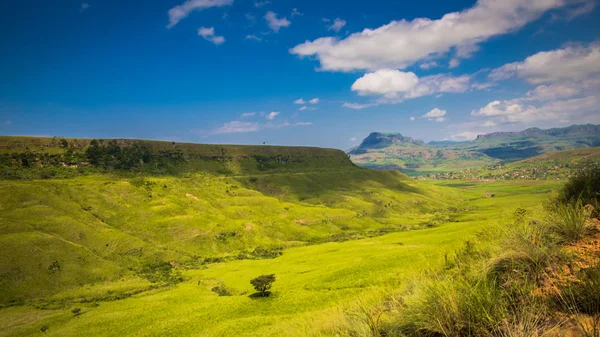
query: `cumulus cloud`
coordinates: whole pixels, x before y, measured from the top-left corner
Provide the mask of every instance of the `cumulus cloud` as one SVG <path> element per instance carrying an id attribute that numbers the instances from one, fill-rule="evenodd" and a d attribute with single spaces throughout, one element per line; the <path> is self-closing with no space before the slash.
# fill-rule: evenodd
<path id="1" fill-rule="evenodd" d="M 286 17 L 280 19 L 276 16 L 278 15 L 272 11 L 268 11 L 264 17 L 267 22 L 269 27 L 275 32 L 277 33 L 283 27 L 288 27 L 291 23 Z"/>
<path id="2" fill-rule="evenodd" d="M 168 11 L 169 21 L 167 28 L 171 28 L 179 23 L 183 19 L 189 15 L 193 11 L 198 11 L 214 7 L 230 6 L 233 2 L 233 0 L 188 0 L 182 4 L 172 8 Z"/>
<path id="3" fill-rule="evenodd" d="M 422 116 L 425 118 L 429 118 L 442 117 L 446 115 L 447 111 L 436 108 L 434 108 Z"/>
<path id="4" fill-rule="evenodd" d="M 565 48 L 550 51 L 540 52 L 528 57 L 522 62 L 516 62 L 507 64 L 499 68 L 493 70 L 489 75 L 490 79 L 498 81 L 510 78 L 516 76 L 523 79 L 532 84 L 538 84 L 569 80 L 580 80 L 585 79 L 600 73 L 600 43 L 596 43 L 586 46 L 570 46 Z"/>
<path id="5" fill-rule="evenodd" d="M 459 12 L 448 13 L 439 19 L 417 18 L 411 21 L 403 20 L 395 21 L 375 29 L 366 29 L 342 39 L 331 37 L 324 37 L 295 46 L 290 52 L 301 57 L 314 56 L 319 60 L 321 69 L 332 71 L 374 70 L 385 68 L 403 69 L 425 58 L 440 57 L 453 52 L 456 59 L 468 57 L 477 50 L 477 45 L 495 36 L 512 32 L 535 20 L 547 11 L 575 4 L 579 4 L 582 0 L 505 0 L 501 1 L 479 0 L 474 6 Z"/>
<path id="6" fill-rule="evenodd" d="M 456 77 L 440 74 L 420 78 L 412 72 L 404 72 L 392 69 L 382 69 L 377 71 L 366 74 L 353 83 L 351 90 L 356 92 L 362 96 L 381 96 L 380 103 L 395 103 L 408 99 L 420 97 L 437 93 L 458 93 L 467 91 L 469 89 L 470 75 L 464 75 Z"/>
<path id="7" fill-rule="evenodd" d="M 443 122 L 447 119 L 443 116 L 446 116 L 447 112 L 446 110 L 438 109 L 439 108 L 434 108 L 422 116 L 422 118 L 426 118 L 431 121 L 442 122 Z"/>
<path id="8" fill-rule="evenodd" d="M 306 102 L 303 98 L 299 98 L 301 99 L 296 99 L 298 100 L 294 101 L 294 105 L 295 104 L 303 105 L 307 103 Z"/>
<path id="9" fill-rule="evenodd" d="M 409 121 L 414 121 L 416 118 L 413 116 L 412 115 L 409 119 L 411 120 Z"/>
<path id="10" fill-rule="evenodd" d="M 298 111 L 304 111 L 308 109 L 306 106 L 303 106 L 299 108 Z"/>
<path id="11" fill-rule="evenodd" d="M 332 30 L 336 32 L 338 32 L 346 25 L 346 21 L 342 19 L 338 18 L 337 17 L 329 27 L 328 25 L 328 30 Z"/>
<path id="12" fill-rule="evenodd" d="M 198 35 L 202 37 L 206 40 L 215 44 L 215 45 L 219 45 L 225 42 L 225 38 L 223 36 L 219 36 L 215 35 L 215 32 L 214 27 L 205 28 L 207 27 L 202 27 L 198 29 Z"/>
<path id="13" fill-rule="evenodd" d="M 495 82 L 513 77 L 517 77 L 537 86 L 521 97 L 509 100 L 495 100 L 482 107 L 471 112 L 472 116 L 488 118 L 484 125 L 489 126 L 516 123 L 536 123 L 540 124 L 559 123 L 597 123 L 600 119 L 600 105 L 598 99 L 600 91 L 600 44 L 594 43 L 587 46 L 581 45 L 572 45 L 556 50 L 540 52 L 528 57 L 522 62 L 509 63 L 492 71 L 489 76 Z"/>
<path id="14" fill-rule="evenodd" d="M 312 104 L 317 104 L 321 101 L 320 100 L 319 98 L 316 98 L 312 99 L 307 103 Z"/>
<path id="15" fill-rule="evenodd" d="M 269 120 L 271 120 L 275 119 L 276 116 L 280 114 L 280 112 L 276 112 L 275 111 L 271 112 L 265 117 Z"/>
<path id="16" fill-rule="evenodd" d="M 522 123 L 527 124 L 536 123 L 546 124 L 563 123 L 596 123 L 600 122 L 600 115 L 597 113 L 600 108 L 599 102 L 596 96 L 587 96 L 585 97 L 547 102 L 540 104 L 528 104 L 521 99 L 498 101 L 500 100 L 493 101 L 481 108 L 472 112 L 473 116 L 493 117 L 487 121 L 496 124 L 507 124 Z"/>

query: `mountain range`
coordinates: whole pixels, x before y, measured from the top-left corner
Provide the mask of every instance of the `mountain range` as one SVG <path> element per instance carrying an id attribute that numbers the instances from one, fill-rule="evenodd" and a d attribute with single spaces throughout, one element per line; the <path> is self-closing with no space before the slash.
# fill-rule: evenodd
<path id="1" fill-rule="evenodd" d="M 474 140 L 462 142 L 445 141 L 431 142 L 427 143 L 398 133 L 384 133 L 374 132 L 364 139 L 360 145 L 351 149 L 347 153 L 353 162 L 360 166 L 376 169 L 396 169 L 410 175 L 420 175 L 483 167 L 508 162 L 518 161 L 551 152 L 600 146 L 600 125 L 573 125 L 568 127 L 547 129 L 531 128 L 518 132 L 500 132 L 478 135 Z"/>

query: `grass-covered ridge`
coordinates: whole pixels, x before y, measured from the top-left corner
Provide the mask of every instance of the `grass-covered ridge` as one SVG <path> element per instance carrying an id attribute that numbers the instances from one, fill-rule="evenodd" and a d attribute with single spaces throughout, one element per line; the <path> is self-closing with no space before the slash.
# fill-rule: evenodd
<path id="1" fill-rule="evenodd" d="M 4 178 L 17 179 L 28 179 L 62 177 L 71 177 L 88 173 L 119 171 L 129 173 L 176 174 L 196 172 L 204 172 L 216 174 L 252 174 L 266 172 L 320 171 L 334 168 L 347 168 L 354 165 L 341 150 L 308 147 L 262 146 L 240 145 L 218 145 L 118 139 L 107 140 L 24 137 L 14 137 L 0 136 L 0 172 Z"/>
<path id="2" fill-rule="evenodd" d="M 249 146 L 222 146 L 131 141 L 104 141 L 99 145 L 105 153 L 89 152 L 93 141 L 6 137 L 3 150 L 11 160 L 5 161 L 4 170 L 15 173 L 0 181 L 0 245 L 5 253 L 0 259 L 0 303 L 4 305 L 46 301 L 50 298 L 113 298 L 106 290 L 113 288 L 127 293 L 179 281 L 177 270 L 202 267 L 210 263 L 239 259 L 261 259 L 279 257 L 286 248 L 336 241 L 343 241 L 435 226 L 449 220 L 458 209 L 460 196 L 449 189 L 425 187 L 397 172 L 377 172 L 354 166 L 341 151 L 328 149 Z M 18 153 L 28 155 L 27 164 L 13 159 Z M 35 178 L 37 174 L 51 171 L 59 173 Z M 70 156 L 75 157 L 75 163 L 64 162 Z M 128 160 L 139 155 L 142 161 Z M 130 285 L 122 289 L 121 280 Z M 89 291 L 76 291 L 90 286 Z"/>

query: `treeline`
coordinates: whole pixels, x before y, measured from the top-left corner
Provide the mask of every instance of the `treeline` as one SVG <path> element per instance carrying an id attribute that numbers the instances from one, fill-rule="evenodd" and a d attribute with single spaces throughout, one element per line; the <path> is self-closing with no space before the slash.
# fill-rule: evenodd
<path id="1" fill-rule="evenodd" d="M 7 179 L 34 179 L 67 178 L 88 173 L 116 171 L 125 172 L 141 172 L 155 174 L 173 174 L 178 173 L 185 169 L 185 161 L 184 154 L 181 150 L 159 151 L 153 151 L 150 145 L 141 143 L 121 144 L 116 140 L 105 141 L 93 139 L 86 150 L 71 146 L 67 140 L 61 139 L 60 147 L 62 150 L 55 153 L 33 151 L 29 150 L 24 152 L 6 153 L 0 155 L 0 177 Z"/>

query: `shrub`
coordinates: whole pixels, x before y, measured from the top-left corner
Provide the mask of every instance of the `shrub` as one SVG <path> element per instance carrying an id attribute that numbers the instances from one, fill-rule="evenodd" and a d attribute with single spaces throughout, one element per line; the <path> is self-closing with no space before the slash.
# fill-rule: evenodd
<path id="1" fill-rule="evenodd" d="M 43 333 L 47 333 L 46 332 L 49 328 L 49 326 L 47 325 L 43 325 L 40 327 L 40 331 Z"/>
<path id="2" fill-rule="evenodd" d="M 211 289 L 211 291 L 219 295 L 220 296 L 232 296 L 233 293 L 231 289 L 226 287 L 223 283 L 221 283 Z"/>
<path id="3" fill-rule="evenodd" d="M 579 171 L 576 175 L 568 180 L 561 189 L 558 196 L 558 201 L 564 204 L 567 204 L 580 201 L 584 204 L 591 204 L 596 206 L 596 209 L 599 205 L 600 199 L 600 167 L 593 167 L 595 168 L 590 168 Z"/>
<path id="4" fill-rule="evenodd" d="M 81 315 L 81 308 L 75 307 L 77 308 L 73 308 L 71 311 L 74 316 L 78 316 Z"/>
<path id="5" fill-rule="evenodd" d="M 263 297 L 269 295 L 269 294 L 268 290 L 271 289 L 272 284 L 276 279 L 274 274 L 270 274 L 268 275 L 262 275 L 258 277 L 251 280 L 250 282 L 256 291 L 260 292 Z"/>
<path id="6" fill-rule="evenodd" d="M 587 234 L 592 227 L 587 222 L 587 218 L 580 201 L 564 204 L 560 204 L 555 207 L 551 213 L 550 224 L 552 231 L 558 235 L 560 241 L 564 243 L 577 241 Z"/>

